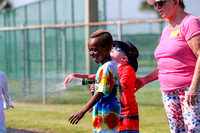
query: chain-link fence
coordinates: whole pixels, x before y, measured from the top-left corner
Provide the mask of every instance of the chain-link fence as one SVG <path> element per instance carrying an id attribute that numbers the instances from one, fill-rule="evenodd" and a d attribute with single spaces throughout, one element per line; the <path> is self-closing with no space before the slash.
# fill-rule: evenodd
<path id="1" fill-rule="evenodd" d="M 113 36 L 113 40 L 123 40 L 121 41 L 129 40 L 138 48 L 140 55 L 138 59 L 139 63 L 139 68 L 137 73 L 137 76 L 145 75 L 152 71 L 156 68 L 156 61 L 154 58 L 154 51 L 158 43 L 162 28 L 166 25 L 165 21 L 159 19 L 155 20 L 127 21 L 119 21 L 92 23 L 84 24 L 84 9 L 79 8 L 80 2 L 85 2 L 82 0 L 45 0 L 34 3 L 30 5 L 7 11 L 0 14 L 0 32 L 1 36 L 0 43 L 0 70 L 4 71 L 7 75 L 12 88 L 11 94 L 13 98 L 18 100 L 22 97 L 29 95 L 37 95 L 41 101 L 43 93 L 43 102 L 45 99 L 47 94 L 64 90 L 63 81 L 67 74 L 74 73 L 87 73 L 89 68 L 90 73 L 92 74 L 96 72 L 99 65 L 95 64 L 91 59 L 87 51 L 87 44 L 88 34 L 100 29 L 108 30 Z M 155 82 L 153 86 L 159 86 L 159 82 Z M 73 11 L 78 9 L 77 13 Z"/>
<path id="2" fill-rule="evenodd" d="M 12 28 L 7 30 L 5 29 L 1 30 L 2 38 L 0 41 L 1 45 L 0 54 L 0 63 L 1 61 L 0 69 L 6 72 L 8 76 L 12 81 L 12 83 L 17 82 L 13 89 L 20 91 L 19 97 L 21 95 L 25 96 L 35 94 L 41 95 L 42 94 L 47 94 L 56 91 L 55 86 L 62 83 L 67 74 L 74 73 L 86 73 L 86 65 L 89 63 L 89 67 L 91 74 L 96 72 L 98 67 L 90 58 L 90 62 L 86 61 L 86 57 L 90 55 L 86 52 L 87 46 L 85 43 L 85 26 L 73 25 L 73 27 L 67 27 L 70 25 L 56 25 L 47 26 L 43 26 L 31 27 L 15 27 L 16 29 L 12 30 Z M 132 33 L 126 34 L 125 29 L 129 27 L 144 27 L 147 25 L 152 26 L 152 23 L 132 23 L 128 24 L 120 24 L 122 32 L 120 36 L 118 33 L 118 24 L 107 24 L 99 26 L 90 26 L 90 33 L 98 29 L 104 29 L 109 31 L 113 36 L 113 40 L 118 40 L 118 37 L 121 36 L 122 40 L 128 40 L 135 44 L 139 51 L 140 55 L 138 59 L 139 63 L 139 67 L 137 75 L 142 75 L 146 74 L 156 67 L 156 62 L 153 55 L 153 52 L 157 44 L 159 39 L 160 33 Z M 112 23 L 118 23 L 117 21 Z"/>

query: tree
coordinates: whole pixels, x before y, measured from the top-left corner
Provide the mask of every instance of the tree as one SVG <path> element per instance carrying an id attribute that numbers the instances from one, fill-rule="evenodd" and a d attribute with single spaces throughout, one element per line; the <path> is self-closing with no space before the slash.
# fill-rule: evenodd
<path id="1" fill-rule="evenodd" d="M 155 9 L 154 6 L 147 4 L 149 3 L 145 0 L 144 2 L 143 0 L 140 8 L 141 11 L 151 11 L 156 13 L 158 18 L 162 18 L 159 14 Z"/>
<path id="2" fill-rule="evenodd" d="M 149 3 L 145 0 L 146 1 L 142 1 L 140 8 L 141 11 L 151 11 L 157 14 L 157 18 L 160 18 L 158 19 L 162 18 L 160 14 L 158 14 L 160 13 L 156 11 L 154 7 L 154 6 L 147 4 Z M 163 26 L 163 22 L 160 22 L 159 25 L 159 29 L 161 33 Z"/>
<path id="3" fill-rule="evenodd" d="M 0 0 L 0 10 L 1 12 L 12 7 L 12 4 L 7 0 Z"/>

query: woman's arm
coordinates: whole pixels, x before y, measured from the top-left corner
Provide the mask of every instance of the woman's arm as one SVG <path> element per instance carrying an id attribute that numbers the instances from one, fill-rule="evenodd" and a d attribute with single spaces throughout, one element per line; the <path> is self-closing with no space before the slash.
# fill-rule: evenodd
<path id="1" fill-rule="evenodd" d="M 197 59 L 196 63 L 193 77 L 190 87 L 188 91 L 187 100 L 189 105 L 195 105 L 197 103 L 198 99 L 198 90 L 200 83 L 200 34 L 197 35 L 193 37 L 189 40 L 187 41 L 189 46 L 197 58 Z"/>
<path id="2" fill-rule="evenodd" d="M 104 94 L 102 92 L 98 92 L 96 93 L 95 93 L 87 104 L 80 110 L 69 118 L 70 123 L 73 124 L 77 124 L 81 118 L 85 115 L 86 112 L 90 109 L 102 98 Z"/>
<path id="3" fill-rule="evenodd" d="M 135 91 L 139 90 L 139 89 L 150 82 L 151 82 L 158 79 L 158 73 L 159 69 L 158 68 L 156 69 L 152 72 L 146 76 L 141 78 L 137 77 L 135 82 L 135 86 L 136 90 Z"/>

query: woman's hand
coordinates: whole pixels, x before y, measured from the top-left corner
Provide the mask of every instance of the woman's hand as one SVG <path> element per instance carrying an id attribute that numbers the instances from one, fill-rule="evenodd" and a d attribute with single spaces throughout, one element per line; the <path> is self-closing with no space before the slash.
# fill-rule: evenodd
<path id="1" fill-rule="evenodd" d="M 187 97 L 187 101 L 188 105 L 192 105 L 192 106 L 196 105 L 196 104 L 198 101 L 198 90 L 199 88 L 198 87 L 194 88 L 190 87 L 188 91 Z"/>

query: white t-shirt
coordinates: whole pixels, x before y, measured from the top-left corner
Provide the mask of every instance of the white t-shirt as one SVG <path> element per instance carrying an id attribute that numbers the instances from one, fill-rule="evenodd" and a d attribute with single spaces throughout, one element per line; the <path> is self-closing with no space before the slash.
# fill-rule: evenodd
<path id="1" fill-rule="evenodd" d="M 4 109 L 8 109 L 12 106 L 8 91 L 8 86 L 6 74 L 4 72 L 0 71 L 0 123 L 4 121 L 5 117 L 4 113 Z"/>

